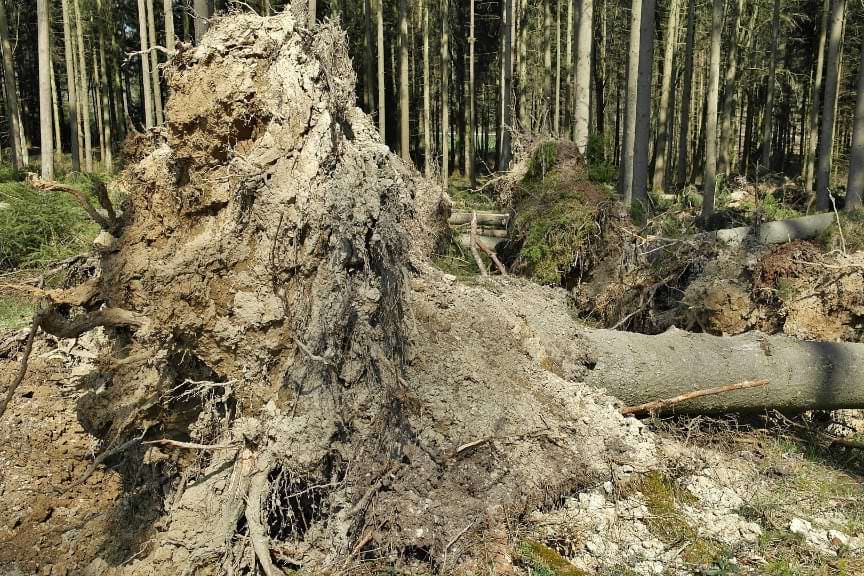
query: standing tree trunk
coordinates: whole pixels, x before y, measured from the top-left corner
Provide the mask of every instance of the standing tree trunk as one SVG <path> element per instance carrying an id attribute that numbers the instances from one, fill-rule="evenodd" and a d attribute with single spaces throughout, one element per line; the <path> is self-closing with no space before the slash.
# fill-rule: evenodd
<path id="1" fill-rule="evenodd" d="M 376 0 L 376 6 L 377 43 L 378 101 L 378 111 L 379 129 L 381 141 L 386 143 L 386 99 L 385 66 L 384 31 L 383 4 L 383 0 Z"/>
<path id="2" fill-rule="evenodd" d="M 738 88 L 737 83 L 738 79 L 737 74 L 740 20 L 744 7 L 744 0 L 738 0 L 735 6 L 735 12 L 730 35 L 730 46 L 728 56 L 728 63 L 725 77 L 720 132 L 720 139 L 718 155 L 718 169 L 721 174 L 730 174 L 732 165 L 732 146 L 734 131 L 733 121 L 735 117 L 738 103 L 737 94 Z"/>
<path id="3" fill-rule="evenodd" d="M 308 0 L 308 22 L 307 24 L 310 29 L 314 27 L 316 23 L 317 19 L 317 4 L 316 0 Z"/>
<path id="4" fill-rule="evenodd" d="M 54 158 L 58 163 L 62 155 L 62 136 L 60 124 L 60 111 L 58 91 L 56 81 L 54 67 L 52 58 L 52 63 L 49 68 L 50 72 L 51 94 L 52 102 L 54 138 Z"/>
<path id="5" fill-rule="evenodd" d="M 640 25 L 641 29 L 639 43 L 638 85 L 636 109 L 636 120 L 633 159 L 632 199 L 642 207 L 636 217 L 647 218 L 648 200 L 648 175 L 650 131 L 651 100 L 653 92 L 652 84 L 655 16 L 655 0 L 642 0 L 642 13 Z"/>
<path id="6" fill-rule="evenodd" d="M 449 190 L 449 162 L 450 146 L 449 91 L 450 69 L 449 38 L 449 23 L 450 0 L 442 0 L 441 63 L 441 94 L 442 110 L 441 114 L 442 150 L 442 182 L 445 193 Z"/>
<path id="7" fill-rule="evenodd" d="M 717 130 L 720 70 L 722 30 L 724 14 L 724 0 L 713 0 L 713 8 L 710 61 L 709 68 L 709 82 L 707 96 L 706 127 L 706 156 L 704 169 L 702 218 L 706 220 L 714 213 L 716 172 L 717 164 Z"/>
<path id="8" fill-rule="evenodd" d="M 567 20 L 566 43 L 565 59 L 566 81 L 567 95 L 565 100 L 566 104 L 565 111 L 565 122 L 569 122 L 567 129 L 572 136 L 572 131 L 574 127 L 575 85 L 575 70 L 573 58 L 574 22 L 574 0 L 568 0 L 567 5 Z"/>
<path id="9" fill-rule="evenodd" d="M 37 0 L 38 54 L 39 111 L 40 127 L 40 151 L 41 175 L 44 180 L 53 180 L 54 172 L 52 110 L 51 82 L 50 25 L 50 19 L 49 0 Z"/>
<path id="10" fill-rule="evenodd" d="M 640 41 L 642 10 L 643 0 L 632 0 L 631 17 L 631 23 L 628 58 L 628 70 L 627 74 L 622 148 L 620 158 L 618 189 L 625 205 L 631 206 L 633 199 L 634 150 L 636 126 L 636 116 L 640 54 Z"/>
<path id="11" fill-rule="evenodd" d="M 72 171 L 80 171 L 80 155 L 78 126 L 76 76 L 74 68 L 74 56 L 73 52 L 70 19 L 68 5 L 68 0 L 61 0 L 64 37 L 64 52 L 68 99 L 71 154 Z"/>
<path id="12" fill-rule="evenodd" d="M 372 14 L 370 0 L 364 0 L 364 28 L 365 32 L 364 39 L 365 58 L 364 59 L 365 81 L 365 92 L 367 110 L 369 114 L 374 114 L 376 109 L 375 98 L 375 70 L 374 72 L 375 61 L 373 55 L 374 34 L 372 20 Z M 429 0 L 422 0 L 425 4 Z"/>
<path id="13" fill-rule="evenodd" d="M 429 4 L 431 0 L 423 0 L 423 86 L 424 108 L 423 112 L 424 116 L 424 173 L 427 178 L 432 178 L 432 164 L 433 160 L 432 147 L 432 128 L 430 81 L 430 48 L 429 25 Z"/>
<path id="14" fill-rule="evenodd" d="M 556 12 L 556 58 L 555 77 L 554 100 L 554 119 L 553 128 L 556 138 L 560 137 L 561 119 L 561 2 L 559 0 Z"/>
<path id="15" fill-rule="evenodd" d="M 839 90 L 840 56 L 846 5 L 846 0 L 833 0 L 830 31 L 828 42 L 828 54 L 822 120 L 821 138 L 819 152 L 817 176 L 816 205 L 818 210 L 828 210 L 832 207 L 829 190 L 832 167 L 832 155 L 834 140 L 834 131 L 836 107 Z"/>
<path id="16" fill-rule="evenodd" d="M 196 44 L 200 43 L 201 39 L 208 29 L 209 25 L 208 20 L 210 16 L 208 0 L 194 0 L 194 31 Z M 141 13 L 142 9 L 139 5 L 139 21 L 141 21 Z"/>
<path id="17" fill-rule="evenodd" d="M 693 69 L 695 34 L 695 0 L 688 0 L 687 33 L 685 51 L 685 58 L 683 74 L 683 84 L 680 114 L 680 124 L 678 140 L 678 156 L 676 164 L 676 188 L 682 190 L 687 182 L 687 171 L 688 149 L 690 143 L 689 136 L 693 78 Z"/>
<path id="18" fill-rule="evenodd" d="M 153 0 L 146 0 L 146 8 L 147 12 L 149 44 L 150 52 L 149 56 L 151 61 L 150 70 L 152 78 L 152 86 L 154 94 L 153 104 L 155 112 L 156 125 L 162 125 L 164 121 L 161 92 L 161 87 L 158 56 L 159 52 L 154 48 L 158 45 L 156 33 L 154 7 Z"/>
<path id="19" fill-rule="evenodd" d="M 153 104 L 152 98 L 153 94 L 151 83 L 150 61 L 148 53 L 148 29 L 145 0 L 137 0 L 138 15 L 139 38 L 140 42 L 141 76 L 143 87 L 142 93 L 143 97 L 143 104 L 145 116 L 145 127 L 148 129 L 154 127 Z M 196 13 L 196 40 L 201 40 L 198 36 L 198 23 L 200 15 Z"/>
<path id="20" fill-rule="evenodd" d="M 822 93 L 826 37 L 830 6 L 830 0 L 823 0 L 818 41 L 816 67 L 812 87 L 809 120 L 809 140 L 807 144 L 805 163 L 805 189 L 812 193 L 814 189 L 817 147 L 818 147 L 820 106 Z"/>
<path id="21" fill-rule="evenodd" d="M 552 23 L 551 0 L 543 0 L 543 68 L 544 73 L 543 78 L 543 104 L 542 108 L 543 126 L 544 132 L 548 134 L 552 126 L 550 115 L 554 114 L 551 106 L 552 96 L 553 98 L 552 89 Z"/>
<path id="22" fill-rule="evenodd" d="M 502 111 L 501 130 L 501 149 L 498 166 L 500 170 L 507 170 L 511 160 L 511 151 L 512 109 L 512 34 L 513 4 L 514 0 L 504 0 L 504 22 L 503 26 L 504 38 L 502 61 L 502 98 L 501 107 Z"/>
<path id="23" fill-rule="evenodd" d="M 861 208 L 864 194 L 864 44 L 862 44 L 862 53 L 859 63 L 857 86 L 857 99 L 852 130 L 852 143 L 849 158 L 849 169 L 845 209 L 849 211 Z"/>
<path id="24" fill-rule="evenodd" d="M 580 153 L 584 154 L 587 148 L 589 133 L 590 101 L 591 85 L 591 61 L 593 21 L 593 0 L 579 0 L 578 24 L 576 54 L 575 91 L 574 118 L 574 141 Z"/>
<path id="25" fill-rule="evenodd" d="M 80 6 L 80 0 L 73 0 L 75 11 L 78 59 L 78 93 L 80 97 L 78 101 L 81 107 L 81 113 L 83 124 L 82 128 L 84 139 L 84 146 L 85 168 L 87 172 L 93 172 L 92 134 L 91 125 L 89 95 L 89 79 L 87 69 L 83 31 L 83 21 L 81 17 Z"/>
<path id="26" fill-rule="evenodd" d="M 400 155 L 407 162 L 411 162 L 410 147 L 410 108 L 409 59 L 408 46 L 409 40 L 408 27 L 407 0 L 399 0 L 399 46 L 400 62 L 399 66 L 400 76 L 399 101 L 400 119 Z M 310 5 L 314 5 L 314 0 L 310 0 Z"/>
<path id="27" fill-rule="evenodd" d="M 771 171 L 772 149 L 773 124 L 776 78 L 776 71 L 778 55 L 778 47 L 780 30 L 780 6 L 781 0 L 774 0 L 773 8 L 771 50 L 766 92 L 766 101 L 763 121 L 762 150 L 761 165 L 765 171 Z"/>
<path id="28" fill-rule="evenodd" d="M 466 171 L 469 181 L 469 185 L 472 189 L 476 186 L 475 153 L 476 108 L 475 101 L 476 82 L 475 73 L 475 47 L 476 43 L 475 32 L 475 0 L 470 0 L 469 9 L 470 13 L 469 18 L 469 36 L 468 40 L 469 46 L 468 114 L 468 128 L 466 138 Z"/>
<path id="29" fill-rule="evenodd" d="M 653 187 L 657 190 L 666 190 L 666 175 L 667 153 L 671 123 L 670 118 L 670 112 L 674 112 L 674 108 L 670 107 L 674 69 L 675 49 L 677 44 L 678 30 L 678 24 L 680 8 L 679 0 L 670 0 L 669 13 L 667 20 L 660 103 L 659 106 L 657 127 L 658 131 L 653 179 Z"/>
<path id="30" fill-rule="evenodd" d="M 22 127 L 20 120 L 14 66 L 5 3 L 0 0 L 0 48 L 2 48 L 2 59 L 5 94 L 5 106 L 9 130 L 9 139 L 11 151 L 11 159 L 13 168 L 18 169 L 25 166 L 21 143 L 22 139 Z"/>
<path id="31" fill-rule="evenodd" d="M 107 68 L 104 30 L 106 27 L 103 23 L 98 29 L 99 82 L 101 93 L 102 106 L 100 106 L 102 117 L 102 133 L 104 145 L 102 161 L 104 170 L 110 173 L 113 169 L 113 140 L 109 105 L 110 101 L 109 90 L 109 78 Z M 97 11 L 100 22 L 105 23 L 102 0 L 97 0 Z M 169 4 L 170 0 L 166 0 Z"/>
<path id="32" fill-rule="evenodd" d="M 175 34 L 174 23 L 173 4 L 173 0 L 163 0 L 163 7 L 165 27 L 166 44 L 165 48 L 174 53 L 175 48 Z"/>

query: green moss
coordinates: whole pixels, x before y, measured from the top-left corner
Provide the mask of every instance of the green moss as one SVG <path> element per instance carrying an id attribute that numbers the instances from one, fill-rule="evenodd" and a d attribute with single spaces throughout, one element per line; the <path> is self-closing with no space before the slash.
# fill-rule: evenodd
<path id="1" fill-rule="evenodd" d="M 523 565 L 529 569 L 532 576 L 586 576 L 585 572 L 575 567 L 557 552 L 551 548 L 538 541 L 529 539 L 521 542 L 516 548 L 517 558 Z"/>
<path id="2" fill-rule="evenodd" d="M 30 301 L 10 296 L 0 296 L 0 331 L 7 330 L 14 330 L 19 329 L 27 325 L 31 320 L 35 309 L 33 305 Z"/>
<path id="3" fill-rule="evenodd" d="M 546 141 L 539 145 L 532 156 L 529 162 L 527 174 L 527 178 L 532 179 L 544 179 L 547 173 L 552 170 L 558 158 L 558 149 L 559 143 L 555 141 Z"/>

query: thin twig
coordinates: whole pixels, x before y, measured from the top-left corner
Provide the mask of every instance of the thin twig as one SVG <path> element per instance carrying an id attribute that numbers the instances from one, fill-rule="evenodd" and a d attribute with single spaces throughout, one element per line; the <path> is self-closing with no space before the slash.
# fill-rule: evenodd
<path id="1" fill-rule="evenodd" d="M 229 449 L 238 447 L 238 444 L 230 444 L 210 445 L 178 441 L 169 439 L 160 439 L 151 441 L 141 442 L 145 445 L 162 445 L 185 449 L 196 450 L 214 450 Z"/>
<path id="2" fill-rule="evenodd" d="M 24 354 L 15 379 L 8 390 L 6 395 L 0 404 L 0 419 L 4 415 L 5 411 L 15 392 L 24 379 L 28 368 L 29 360 L 33 347 L 34 340 L 40 326 L 42 318 L 41 312 L 36 312 L 33 318 L 30 330 L 27 337 Z"/>
<path id="3" fill-rule="evenodd" d="M 828 196 L 831 201 L 836 220 L 841 243 L 841 251 L 844 257 L 847 256 L 845 237 L 844 236 L 840 219 L 835 200 L 833 194 L 829 193 Z"/>
<path id="4" fill-rule="evenodd" d="M 758 379 L 724 386 L 701 390 L 679 395 L 668 399 L 654 401 L 636 406 L 626 407 L 621 410 L 622 415 L 630 415 L 646 413 L 654 413 L 671 406 L 690 400 L 706 396 L 720 394 L 728 392 L 764 386 L 768 385 L 769 380 L 765 379 Z"/>
<path id="5" fill-rule="evenodd" d="M 114 448 L 108 449 L 101 453 L 94 461 L 81 478 L 80 478 L 68 487 L 67 490 L 81 485 L 93 474 L 99 465 L 109 458 L 141 443 L 149 428 L 147 426 L 140 435 Z"/>
<path id="6" fill-rule="evenodd" d="M 480 271 L 481 276 L 488 276 L 488 272 L 477 249 L 476 245 L 478 244 L 477 237 L 477 217 L 476 212 L 472 212 L 471 226 L 469 235 L 470 250 Z"/>

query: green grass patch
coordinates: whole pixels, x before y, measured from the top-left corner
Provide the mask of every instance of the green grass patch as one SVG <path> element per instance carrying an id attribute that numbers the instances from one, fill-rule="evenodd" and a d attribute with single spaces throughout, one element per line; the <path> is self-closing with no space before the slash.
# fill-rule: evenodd
<path id="1" fill-rule="evenodd" d="M 0 296 L 0 332 L 8 330 L 16 330 L 24 327 L 29 324 L 35 311 L 35 307 L 31 301 L 13 296 Z"/>
<path id="2" fill-rule="evenodd" d="M 529 569 L 531 576 L 586 576 L 585 572 L 576 567 L 568 561 L 555 550 L 538 541 L 527 539 L 518 544 L 516 548 L 516 557 L 520 564 Z"/>

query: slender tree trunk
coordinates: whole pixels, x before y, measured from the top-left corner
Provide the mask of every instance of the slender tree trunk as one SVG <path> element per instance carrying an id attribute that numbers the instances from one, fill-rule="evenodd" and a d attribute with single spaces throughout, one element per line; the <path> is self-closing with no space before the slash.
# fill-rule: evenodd
<path id="1" fill-rule="evenodd" d="M 713 0 L 713 13 L 712 22 L 709 82 L 707 97 L 706 126 L 706 158 L 704 168 L 702 217 L 707 220 L 714 213 L 715 193 L 715 184 L 718 152 L 717 147 L 717 129 L 720 71 L 722 30 L 724 14 L 724 0 Z"/>
<path id="2" fill-rule="evenodd" d="M 648 175 L 650 132 L 651 101 L 653 93 L 652 85 L 655 17 L 655 0 L 642 0 L 642 15 L 640 25 L 637 104 L 636 105 L 636 120 L 633 159 L 632 200 L 642 205 L 642 213 L 647 217 L 648 201 Z"/>
<path id="3" fill-rule="evenodd" d="M 449 170 L 450 138 L 449 99 L 450 63 L 449 44 L 450 24 L 449 20 L 450 0 L 442 0 L 442 6 L 441 23 L 442 27 L 441 38 L 441 87 L 442 117 L 441 121 L 442 129 L 442 178 L 443 188 L 446 193 L 449 189 Z"/>
<path id="4" fill-rule="evenodd" d="M 89 80 L 86 61 L 84 40 L 83 35 L 83 21 L 80 10 L 80 0 L 72 0 L 75 8 L 78 58 L 78 87 L 79 101 L 81 108 L 83 125 L 85 168 L 88 173 L 93 171 L 92 135 L 90 114 L 89 95 Z"/>
<path id="5" fill-rule="evenodd" d="M 556 64 L 555 69 L 554 110 L 554 118 L 553 129 L 556 137 L 560 137 L 561 119 L 561 2 L 559 0 L 556 12 Z"/>
<path id="6" fill-rule="evenodd" d="M 64 51 L 68 98 L 69 118 L 71 153 L 72 171 L 80 171 L 80 156 L 77 107 L 77 92 L 75 79 L 74 58 L 71 26 L 68 5 L 68 0 L 62 0 L 62 12 L 64 36 Z"/>
<path id="7" fill-rule="evenodd" d="M 40 151 L 41 175 L 44 180 L 54 180 L 53 131 L 51 84 L 50 23 L 50 15 L 49 0 L 37 0 L 38 49 L 39 87 Z"/>
<path id="8" fill-rule="evenodd" d="M 544 120 L 544 132 L 548 134 L 552 128 L 552 124 L 550 116 L 555 112 L 551 105 L 553 96 L 552 78 L 552 23 L 551 0 L 543 0 L 543 9 L 544 13 L 543 28 L 544 56 L 543 63 L 544 67 L 543 88 L 543 101 L 542 112 Z"/>
<path id="9" fill-rule="evenodd" d="M 407 0 L 399 0 L 399 74 L 400 78 L 399 97 L 400 123 L 400 155 L 407 162 L 411 162 L 410 149 L 410 91 L 408 61 L 409 60 L 408 45 L 409 41 L 408 28 Z M 315 2 L 311 0 L 310 5 Z"/>
<path id="10" fill-rule="evenodd" d="M 53 63 L 50 67 L 51 95 L 52 100 L 54 139 L 54 153 L 55 161 L 59 161 L 62 156 L 62 148 L 63 150 L 60 116 L 59 98 Z"/>
<path id="11" fill-rule="evenodd" d="M 818 210 L 827 210 L 832 207 L 829 192 L 832 165 L 832 155 L 834 140 L 835 114 L 839 90 L 840 56 L 846 5 L 846 0 L 833 0 L 830 31 L 828 42 L 828 52 L 822 120 L 822 126 L 817 175 L 816 206 Z"/>
<path id="12" fill-rule="evenodd" d="M 308 0 L 308 26 L 310 29 L 314 27 L 316 23 L 317 19 L 317 4 L 316 0 Z"/>
<path id="13" fill-rule="evenodd" d="M 772 34 L 770 54 L 770 60 L 767 81 L 766 100 L 763 124 L 761 166 L 766 171 L 771 171 L 774 106 L 775 102 L 776 80 L 776 71 L 779 48 L 778 49 L 780 30 L 780 8 L 781 0 L 773 0 Z"/>
<path id="14" fill-rule="evenodd" d="M 812 88 L 809 118 L 809 140 L 807 146 L 805 161 L 805 189 L 812 193 L 814 189 L 816 158 L 819 134 L 819 121 L 820 117 L 824 67 L 826 36 L 831 0 L 823 0 L 821 12 L 816 65 Z"/>
<path id="15" fill-rule="evenodd" d="M 106 148 L 105 135 L 103 123 L 103 104 L 100 83 L 100 71 L 97 52 L 95 49 L 96 43 L 94 37 L 92 59 L 93 81 L 94 85 L 93 91 L 94 97 L 94 108 L 100 155 L 100 161 L 104 164 L 106 156 Z M 91 19 L 91 29 L 95 31 L 96 27 Z"/>
<path id="16" fill-rule="evenodd" d="M 145 0 L 137 0 L 138 12 L 138 21 L 139 31 L 141 71 L 143 104 L 145 117 L 145 128 L 149 129 L 154 126 L 153 105 L 153 91 L 151 85 L 150 61 L 148 52 L 148 29 Z M 199 14 L 196 12 L 196 39 L 198 39 L 198 30 Z"/>
<path id="17" fill-rule="evenodd" d="M 378 82 L 378 110 L 379 130 L 382 142 L 386 142 L 386 99 L 385 66 L 384 31 L 383 4 L 383 0 L 375 0 L 376 4 L 377 44 Z"/>
<path id="18" fill-rule="evenodd" d="M 173 0 L 163 0 L 163 7 L 165 27 L 166 44 L 165 48 L 173 52 L 175 49 L 176 40 L 175 39 L 174 18 L 173 9 Z"/>
<path id="19" fill-rule="evenodd" d="M 364 66 L 366 83 L 365 89 L 367 110 L 370 114 L 374 114 L 376 110 L 375 95 L 375 61 L 373 55 L 373 47 L 375 34 L 373 30 L 372 15 L 370 0 L 364 0 L 364 18 L 365 40 L 364 44 L 365 52 Z M 429 0 L 421 0 L 424 4 L 424 15 L 429 9 L 425 7 Z M 424 33 L 429 32 L 424 29 Z"/>
<path id="20" fill-rule="evenodd" d="M 512 114 L 512 83 L 513 78 L 512 69 L 512 38 L 513 0 L 504 0 L 504 39 L 502 88 L 502 117 L 501 152 L 499 160 L 499 170 L 507 170 L 511 160 L 511 131 L 513 127 Z"/>
<path id="21" fill-rule="evenodd" d="M 11 151 L 11 160 L 13 168 L 18 169 L 25 166 L 21 143 L 22 137 L 22 126 L 20 120 L 20 111 L 18 101 L 12 50 L 9 33 L 5 2 L 0 1 L 0 48 L 2 48 L 3 72 L 5 92 L 5 106 L 9 131 L 9 139 Z"/>
<path id="22" fill-rule="evenodd" d="M 155 112 L 156 125 L 162 125 L 164 121 L 162 104 L 160 74 L 158 57 L 159 53 L 155 48 L 158 45 L 156 33 L 154 8 L 153 0 L 146 0 L 146 8 L 147 12 L 149 44 L 150 52 L 149 56 L 151 61 L 150 70 L 152 78 L 152 86 L 154 94 L 153 104 Z"/>
<path id="23" fill-rule="evenodd" d="M 628 68 L 626 88 L 623 134 L 623 140 L 619 170 L 619 193 L 627 206 L 632 205 L 633 197 L 634 153 L 636 126 L 638 86 L 640 57 L 640 41 L 642 10 L 643 0 L 632 0 L 630 36 L 628 58 Z"/>
<path id="24" fill-rule="evenodd" d="M 737 75 L 740 20 L 744 7 L 744 0 L 737 0 L 734 8 L 735 12 L 730 33 L 730 46 L 728 56 L 728 63 L 725 78 L 721 120 L 718 165 L 719 172 L 723 174 L 730 174 L 732 167 L 732 146 L 734 131 L 734 120 L 738 103 L 737 95 L 738 89 L 737 84 L 738 80 Z"/>
<path id="25" fill-rule="evenodd" d="M 695 17 L 695 0 L 688 0 L 687 35 L 686 40 L 680 115 L 680 123 L 678 149 L 678 156 L 676 164 L 676 189 L 683 189 L 687 181 L 688 148 L 690 143 L 690 119 L 692 99 L 693 73 L 693 66 L 696 22 Z"/>
<path id="26" fill-rule="evenodd" d="M 194 26 L 195 40 L 199 44 L 203 36 L 207 31 L 209 27 L 209 22 L 208 20 L 210 16 L 208 0 L 193 0 L 194 12 L 194 17 L 195 21 Z M 139 21 L 146 22 L 146 19 L 141 21 L 141 16 L 142 8 L 139 7 Z"/>
<path id="27" fill-rule="evenodd" d="M 849 159 L 849 169 L 845 207 L 847 211 L 855 210 L 861 208 L 864 195 L 864 43 L 862 43 L 862 53 L 859 63 L 856 104 L 852 129 L 852 141 Z"/>
<path id="28" fill-rule="evenodd" d="M 99 26 L 98 37 L 99 67 L 100 72 L 99 81 L 101 93 L 102 105 L 100 106 L 102 117 L 102 126 L 104 146 L 102 161 L 103 161 L 103 169 L 109 173 L 113 171 L 113 139 L 110 114 L 109 76 L 106 65 L 105 44 L 106 43 L 104 33 L 105 26 Z M 104 14 L 102 6 L 102 0 L 97 0 L 97 8 L 100 21 L 104 22 Z"/>
<path id="29" fill-rule="evenodd" d="M 423 0 L 423 70 L 424 124 L 425 128 L 424 133 L 424 172 L 427 178 L 432 178 L 432 165 L 433 161 L 432 146 L 432 132 L 433 128 L 432 124 L 431 105 L 430 82 L 430 42 L 429 19 L 429 4 L 431 0 Z"/>
<path id="30" fill-rule="evenodd" d="M 657 190 L 666 190 L 666 163 L 668 142 L 671 123 L 669 117 L 673 75 L 674 71 L 675 49 L 677 45 L 678 31 L 678 23 L 680 8 L 679 0 L 670 0 L 669 13 L 667 20 L 660 103 L 659 105 L 657 126 L 658 130 L 653 178 L 653 187 Z"/>
<path id="31" fill-rule="evenodd" d="M 574 128 L 575 90 L 575 69 L 573 57 L 573 49 L 575 29 L 575 21 L 574 0 L 567 0 L 567 23 L 566 40 L 565 63 L 567 91 L 565 113 L 565 121 L 571 137 Z"/>
<path id="32" fill-rule="evenodd" d="M 475 0 L 470 0 L 469 9 L 470 13 L 469 18 L 469 39 L 468 37 L 469 48 L 468 115 L 468 125 L 466 147 L 466 171 L 469 181 L 470 188 L 476 187 L 475 155 L 475 141 L 476 119 L 475 94 L 476 87 L 475 68 L 475 47 L 476 43 L 475 32 Z"/>
<path id="33" fill-rule="evenodd" d="M 590 102 L 591 84 L 591 61 L 593 22 L 593 0 L 579 0 L 578 23 L 576 54 L 574 124 L 574 141 L 579 151 L 584 154 L 587 148 L 589 133 Z"/>
<path id="34" fill-rule="evenodd" d="M 527 76 L 527 59 L 528 53 L 526 24 L 524 0 L 520 4 L 519 16 L 521 25 L 517 27 L 518 59 L 518 74 L 517 74 L 519 89 L 519 119 L 523 129 L 530 129 L 531 125 L 529 116 Z"/>

